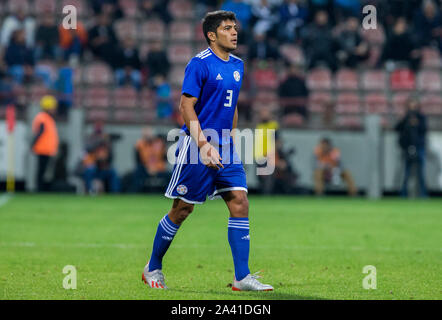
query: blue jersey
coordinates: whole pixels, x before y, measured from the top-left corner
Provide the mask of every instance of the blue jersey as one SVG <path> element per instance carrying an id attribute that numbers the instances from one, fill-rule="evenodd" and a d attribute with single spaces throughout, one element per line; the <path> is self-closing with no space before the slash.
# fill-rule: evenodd
<path id="1" fill-rule="evenodd" d="M 223 140 L 217 142 L 221 145 L 227 144 L 231 142 L 230 135 L 223 134 L 223 129 L 232 130 L 233 119 L 242 82 L 244 74 L 244 65 L 241 59 L 231 54 L 229 56 L 229 60 L 224 60 L 217 56 L 210 47 L 191 59 L 186 68 L 182 89 L 182 94 L 188 94 L 199 99 L 195 105 L 195 111 L 199 120 L 202 130 L 212 129 L 216 131 L 218 138 Z M 185 124 L 182 129 L 189 135 L 190 134 L 188 129 Z M 207 138 L 215 143 L 214 137 Z"/>

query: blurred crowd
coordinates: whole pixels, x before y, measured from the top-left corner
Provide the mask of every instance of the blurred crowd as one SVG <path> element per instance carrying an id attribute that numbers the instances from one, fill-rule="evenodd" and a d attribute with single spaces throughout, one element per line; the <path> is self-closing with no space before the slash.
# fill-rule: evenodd
<path id="1" fill-rule="evenodd" d="M 309 71 L 318 67 L 329 68 L 333 73 L 342 68 L 354 69 L 373 61 L 373 68 L 391 67 L 395 62 L 407 65 L 413 71 L 418 71 L 422 60 L 422 48 L 430 46 L 442 50 L 442 29 L 441 4 L 439 0 L 394 0 L 390 1 L 370 0 L 202 0 L 188 2 L 195 14 L 195 26 L 199 21 L 207 11 L 218 9 L 230 10 L 236 13 L 240 30 L 238 55 L 246 59 L 250 72 L 250 81 L 246 81 L 245 88 L 253 92 L 253 82 L 260 77 L 267 81 L 276 75 L 271 71 L 252 74 L 252 70 L 269 68 L 277 71 L 277 85 L 282 117 L 294 112 L 304 120 L 308 118 L 307 102 L 310 94 L 304 77 Z M 99 61 L 106 63 L 113 73 L 113 81 L 116 86 L 130 86 L 139 91 L 147 87 L 154 92 L 156 113 L 155 118 L 177 120 L 173 97 L 175 74 L 171 74 L 170 55 L 167 50 L 168 44 L 161 40 L 152 40 L 146 51 L 131 33 L 119 34 L 115 25 L 128 17 L 123 5 L 126 1 L 112 0 L 91 0 L 83 3 L 93 15 L 80 17 L 76 29 L 66 29 L 62 26 L 60 16 L 43 7 L 37 17 L 30 15 L 18 2 L 3 20 L 0 32 L 0 101 L 2 105 L 12 102 L 20 103 L 20 92 L 14 95 L 14 86 L 37 82 L 52 90 L 57 97 L 60 105 L 58 112 L 62 114 L 74 104 L 74 70 L 84 62 Z M 380 53 L 374 54 L 370 43 L 362 33 L 362 7 L 368 3 L 377 7 L 377 25 L 383 30 L 385 38 Z M 176 19 L 170 11 L 170 3 L 177 0 L 138 0 L 133 2 L 140 19 L 160 19 L 167 26 Z M 287 44 L 302 48 L 302 58 L 290 59 L 290 55 L 281 51 Z M 248 122 L 257 120 L 250 108 L 245 108 L 244 116 L 240 119 Z M 56 63 L 55 71 L 38 62 L 48 60 Z M 250 101 L 243 99 L 241 103 L 250 106 Z"/>

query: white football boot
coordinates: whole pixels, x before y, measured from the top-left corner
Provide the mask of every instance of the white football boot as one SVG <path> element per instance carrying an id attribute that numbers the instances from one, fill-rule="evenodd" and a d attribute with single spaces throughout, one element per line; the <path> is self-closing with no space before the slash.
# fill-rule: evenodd
<path id="1" fill-rule="evenodd" d="M 259 271 L 253 274 L 248 274 L 245 278 L 240 281 L 237 281 L 234 277 L 234 281 L 232 286 L 232 290 L 235 291 L 273 291 L 274 288 L 270 285 L 266 284 L 263 284 L 256 279 L 260 278 L 261 277 L 257 275 Z"/>
<path id="2" fill-rule="evenodd" d="M 142 279 L 144 283 L 155 289 L 167 289 L 167 285 L 166 287 L 165 282 L 164 276 L 160 268 L 149 272 L 149 262 L 145 267 L 142 275 Z"/>

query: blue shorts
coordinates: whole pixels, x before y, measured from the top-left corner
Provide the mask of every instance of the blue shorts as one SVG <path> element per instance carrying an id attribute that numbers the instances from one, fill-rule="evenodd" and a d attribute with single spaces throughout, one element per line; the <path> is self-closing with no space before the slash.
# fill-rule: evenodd
<path id="1" fill-rule="evenodd" d="M 234 190 L 242 190 L 247 192 L 246 174 L 243 165 L 236 152 L 233 143 L 219 148 L 219 152 L 222 158 L 222 163 L 224 167 L 218 170 L 209 168 L 201 162 L 199 155 L 199 151 L 193 139 L 189 136 L 181 136 L 179 140 L 176 152 L 176 163 L 165 196 L 174 199 L 180 199 L 188 203 L 195 204 L 202 204 L 208 195 L 210 200 L 220 197 L 221 193 Z"/>

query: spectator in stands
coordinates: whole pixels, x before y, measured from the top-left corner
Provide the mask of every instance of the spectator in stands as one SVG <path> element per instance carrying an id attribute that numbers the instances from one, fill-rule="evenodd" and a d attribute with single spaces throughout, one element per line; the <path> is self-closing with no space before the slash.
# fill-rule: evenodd
<path id="1" fill-rule="evenodd" d="M 74 70 L 68 64 L 63 61 L 59 61 L 58 66 L 58 75 L 53 88 L 57 91 L 58 101 L 57 115 L 64 119 L 68 114 L 68 112 L 71 107 L 73 103 L 73 89 L 74 91 L 73 76 Z"/>
<path id="2" fill-rule="evenodd" d="M 116 54 L 116 49 L 119 45 L 118 40 L 110 19 L 108 15 L 103 13 L 96 17 L 96 23 L 89 31 L 88 38 L 90 48 L 94 55 L 107 63 L 111 66 L 114 66 Z"/>
<path id="3" fill-rule="evenodd" d="M 78 20 L 76 29 L 65 29 L 62 24 L 59 27 L 60 46 L 63 51 L 63 55 L 65 60 L 70 60 L 75 65 L 79 60 L 82 55 L 83 51 L 87 44 L 88 40 L 88 35 L 87 31 L 82 23 Z"/>
<path id="4" fill-rule="evenodd" d="M 54 15 L 51 13 L 45 13 L 42 18 L 41 23 L 37 28 L 36 35 L 35 60 L 46 59 L 58 60 L 61 56 L 61 50 L 59 46 L 59 33 L 57 25 L 56 26 Z"/>
<path id="5" fill-rule="evenodd" d="M 338 59 L 342 65 L 350 68 L 356 68 L 360 62 L 363 62 L 369 58 L 369 46 L 367 42 L 362 39 L 359 29 L 359 19 L 355 17 L 349 17 L 346 22 L 345 29 L 339 34 L 337 39 L 339 47 L 337 54 Z"/>
<path id="6" fill-rule="evenodd" d="M 434 41 L 439 47 L 440 38 L 442 34 L 442 18 L 440 13 L 435 3 L 431 0 L 425 0 L 422 5 L 422 7 L 415 15 L 414 22 L 415 30 L 418 35 L 419 40 L 421 46 L 430 46 Z"/>
<path id="7" fill-rule="evenodd" d="M 122 48 L 119 48 L 116 61 L 117 67 L 115 73 L 117 84 L 120 86 L 128 83 L 134 86 L 137 90 L 141 90 L 141 62 L 139 57 L 139 53 L 135 43 L 134 39 L 127 37 L 122 40 Z"/>
<path id="8" fill-rule="evenodd" d="M 159 119 L 170 118 L 173 113 L 173 108 L 171 92 L 171 87 L 166 78 L 161 74 L 157 74 L 154 78 L 154 88 L 156 96 L 156 100 L 157 116 Z"/>
<path id="9" fill-rule="evenodd" d="M 357 194 L 357 190 L 350 172 L 342 166 L 341 159 L 340 150 L 332 145 L 331 141 L 327 138 L 323 138 L 315 148 L 314 153 L 316 161 L 316 165 L 314 171 L 314 187 L 316 195 L 322 195 L 324 192 L 324 188 L 325 184 L 332 184 L 337 185 L 340 183 L 340 179 L 344 180 L 347 186 L 348 192 L 349 195 L 354 196 Z"/>
<path id="10" fill-rule="evenodd" d="M 269 130 L 274 130 L 276 136 L 276 133 L 279 128 L 279 124 L 275 119 L 274 121 L 270 108 L 262 107 L 259 111 L 259 122 L 256 127 L 256 130 L 262 130 L 262 134 L 257 134 L 255 141 L 255 150 L 254 154 L 257 165 L 260 168 L 276 168 L 276 148 L 275 143 Z M 274 171 L 270 174 L 258 175 L 258 179 L 260 184 L 260 191 L 264 194 L 272 194 L 276 183 Z"/>
<path id="11" fill-rule="evenodd" d="M 136 142 L 135 149 L 136 169 L 133 175 L 133 181 L 132 192 L 142 192 L 147 179 L 157 178 L 164 179 L 166 185 L 169 174 L 167 171 L 166 154 L 166 146 L 164 140 L 159 136 L 154 136 L 151 128 L 149 127 L 143 128 L 142 137 Z"/>
<path id="12" fill-rule="evenodd" d="M 293 64 L 288 66 L 288 73 L 287 78 L 283 81 L 279 87 L 279 93 L 280 103 L 283 107 L 284 105 L 283 112 L 284 115 L 294 112 L 300 114 L 306 119 L 307 117 L 307 110 L 306 106 L 308 99 L 309 91 L 306 85 L 305 79 L 300 68 Z"/>
<path id="13" fill-rule="evenodd" d="M 278 20 L 278 17 L 275 11 L 277 11 L 269 4 L 268 0 L 260 0 L 252 5 L 252 10 L 253 32 L 255 34 L 266 34 L 269 38 L 272 33 L 270 32 L 274 27 Z"/>
<path id="14" fill-rule="evenodd" d="M 170 68 L 170 63 L 168 59 L 167 53 L 165 51 L 161 42 L 159 41 L 153 43 L 145 59 L 145 63 L 150 81 L 150 85 L 153 86 L 153 80 L 156 75 L 160 74 L 167 78 Z"/>
<path id="15" fill-rule="evenodd" d="M 298 175 L 295 171 L 291 163 L 290 158 L 295 152 L 295 149 L 284 150 L 283 146 L 283 142 L 279 134 L 276 134 L 275 139 L 275 145 L 276 149 L 275 156 L 275 169 L 274 176 L 275 180 L 273 192 L 278 193 L 288 194 L 294 191 L 296 186 L 296 182 Z"/>
<path id="16" fill-rule="evenodd" d="M 11 40 L 9 45 L 7 46 L 4 59 L 8 67 L 8 72 L 15 82 L 21 84 L 25 81 L 26 82 L 30 82 L 32 78 L 33 74 L 33 68 L 35 63 L 33 54 L 32 50 L 26 47 L 25 40 L 25 34 L 22 29 L 18 29 L 13 32 Z"/>
<path id="17" fill-rule="evenodd" d="M 57 100 L 52 96 L 45 96 L 41 99 L 40 104 L 42 111 L 36 115 L 32 123 L 33 140 L 32 141 L 31 148 L 34 154 L 37 155 L 38 161 L 37 175 L 36 178 L 37 191 L 47 191 L 51 188 L 45 180 L 45 176 L 48 166 L 50 160 L 55 157 L 58 151 L 58 144 L 59 144 L 57 127 L 54 118 L 57 106 Z"/>
<path id="18" fill-rule="evenodd" d="M 360 1 L 361 0 L 334 0 L 334 4 L 335 10 L 341 18 L 344 17 L 354 16 L 358 16 L 361 14 Z"/>
<path id="19" fill-rule="evenodd" d="M 147 18 L 153 18 L 151 17 L 156 16 L 160 19 L 166 24 L 168 24 L 172 21 L 172 17 L 170 13 L 168 8 L 169 0 L 141 0 L 141 4 L 140 6 L 141 10 Z"/>
<path id="20" fill-rule="evenodd" d="M 392 31 L 388 37 L 384 46 L 382 54 L 378 63 L 378 67 L 387 61 L 400 62 L 407 63 L 410 68 L 415 71 L 419 68 L 422 54 L 412 34 L 409 30 L 406 19 L 402 17 L 397 19 Z"/>
<path id="21" fill-rule="evenodd" d="M 278 38 L 280 42 L 293 42 L 298 39 L 299 33 L 299 29 L 303 27 L 306 21 L 308 16 L 308 12 L 307 8 L 303 6 L 300 0 L 285 0 L 283 4 L 279 8 L 279 17 Z"/>
<path id="22" fill-rule="evenodd" d="M 334 11 L 333 0 L 308 0 L 308 9 L 309 13 L 308 22 L 312 22 L 315 19 L 317 12 L 321 11 L 332 12 Z M 330 20 L 332 20 L 335 18 L 331 15 Z M 334 21 L 331 21 L 331 24 L 334 24 Z"/>
<path id="23" fill-rule="evenodd" d="M 314 22 L 302 30 L 302 43 L 305 53 L 305 55 L 308 59 L 308 68 L 309 70 L 317 66 L 319 62 L 323 62 L 334 72 L 337 70 L 336 53 L 337 46 L 331 32 L 328 14 L 326 11 L 317 11 Z"/>
<path id="24" fill-rule="evenodd" d="M 12 38 L 9 45 L 6 50 L 5 57 L 5 61 L 8 67 L 8 72 L 16 84 L 30 83 L 35 79 L 42 80 L 47 88 L 52 88 L 52 79 L 49 71 L 43 67 L 38 67 L 34 68 L 35 63 L 33 50 L 26 47 L 24 30 L 19 29 L 13 32 Z"/>
<path id="25" fill-rule="evenodd" d="M 221 6 L 221 10 L 231 11 L 235 13 L 237 20 L 239 23 L 239 27 L 247 33 L 249 29 L 252 16 L 251 6 L 248 3 L 241 0 L 225 0 Z"/>
<path id="26" fill-rule="evenodd" d="M 399 135 L 399 143 L 403 156 L 405 164 L 405 169 L 404 178 L 401 195 L 407 198 L 408 194 L 408 183 L 413 166 L 416 165 L 417 169 L 417 174 L 420 191 L 420 196 L 426 197 L 427 193 L 425 181 L 425 165 L 426 153 L 425 151 L 427 127 L 426 122 L 426 118 L 420 111 L 419 102 L 413 98 L 409 98 L 406 104 L 407 108 L 407 113 L 397 124 L 395 128 Z"/>
<path id="27" fill-rule="evenodd" d="M 279 58 L 279 52 L 277 47 L 273 45 L 271 41 L 268 41 L 267 36 L 263 33 L 254 34 L 254 38 L 249 48 L 248 53 L 248 57 L 249 61 L 258 60 L 267 60 L 271 59 L 275 60 Z"/>
<path id="28" fill-rule="evenodd" d="M 26 16 L 25 12 L 23 8 L 18 8 L 16 13 L 13 13 L 5 19 L 1 28 L 0 41 L 1 47 L 5 48 L 10 42 L 13 33 L 17 30 L 24 30 L 25 38 L 25 43 L 28 48 L 34 47 L 35 37 L 35 32 L 36 24 L 35 19 L 29 16 Z"/>
<path id="29" fill-rule="evenodd" d="M 111 20 L 114 21 L 123 17 L 123 11 L 122 11 L 118 0 L 92 0 L 92 8 L 94 12 L 95 15 L 105 14 L 108 15 Z"/>
<path id="30" fill-rule="evenodd" d="M 113 155 L 110 136 L 103 131 L 103 124 L 100 122 L 95 122 L 93 134 L 87 138 L 86 153 L 82 160 L 83 173 L 82 173 L 85 184 L 86 192 L 92 194 L 107 190 L 113 193 L 120 192 L 120 180 L 115 169 L 112 166 Z"/>

